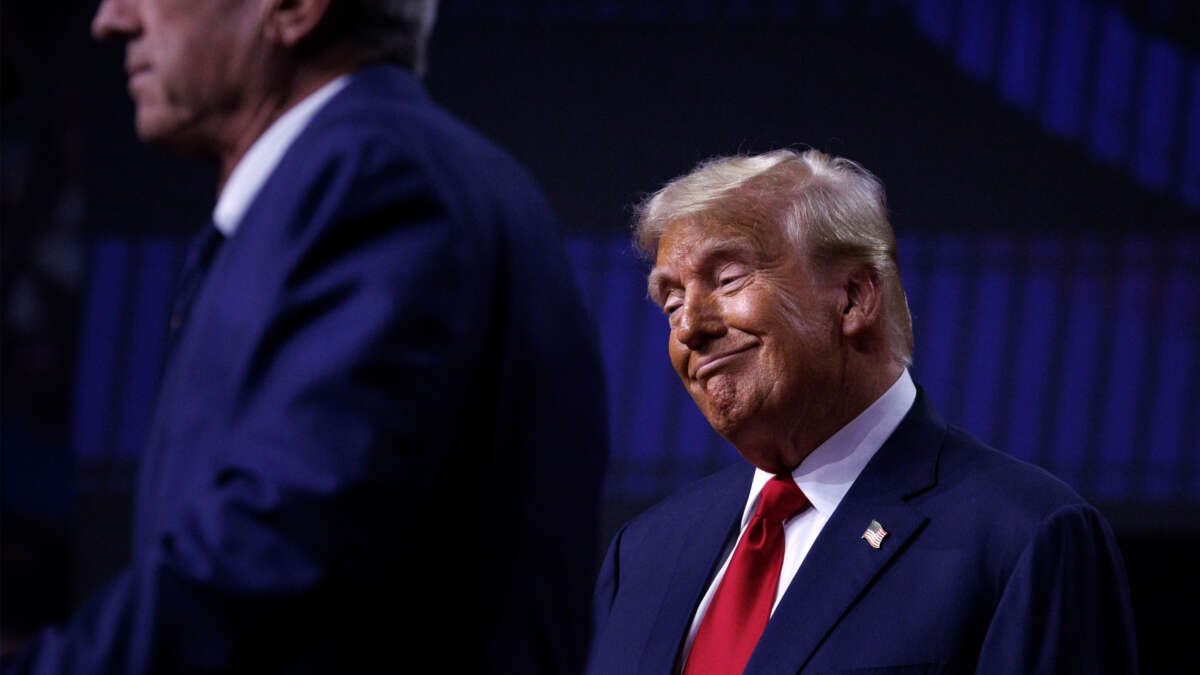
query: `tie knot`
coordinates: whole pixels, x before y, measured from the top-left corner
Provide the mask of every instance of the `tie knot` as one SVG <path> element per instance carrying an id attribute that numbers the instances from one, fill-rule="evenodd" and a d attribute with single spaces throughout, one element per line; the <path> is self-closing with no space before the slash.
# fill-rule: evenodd
<path id="1" fill-rule="evenodd" d="M 809 501 L 789 475 L 777 475 L 768 481 L 763 488 L 755 515 L 774 522 L 783 522 L 808 506 Z"/>

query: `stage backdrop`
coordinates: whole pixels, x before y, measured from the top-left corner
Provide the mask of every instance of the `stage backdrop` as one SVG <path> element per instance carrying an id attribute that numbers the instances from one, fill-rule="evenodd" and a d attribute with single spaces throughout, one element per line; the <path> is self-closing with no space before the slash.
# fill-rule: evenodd
<path id="1" fill-rule="evenodd" d="M 1129 570 L 1145 672 L 1179 672 L 1191 667 L 1195 612 L 1177 612 L 1200 604 L 1192 567 L 1200 552 L 1200 12 L 1195 0 L 816 0 L 445 0 L 434 38 L 427 84 L 434 98 L 515 154 L 543 184 L 559 215 L 584 296 L 596 319 L 608 372 L 612 447 L 604 513 L 605 532 L 688 481 L 738 458 L 703 422 L 667 365 L 665 321 L 644 297 L 644 266 L 626 245 L 632 203 L 708 156 L 809 145 L 858 160 L 885 182 L 916 332 L 915 376 L 948 419 L 1014 455 L 1047 467 L 1099 505 L 1115 526 Z M 97 47 L 87 34 L 95 0 L 0 4 L 3 54 L 0 184 L 3 188 L 3 406 L 0 412 L 4 522 L 0 633 L 18 636 L 64 615 L 125 561 L 129 483 L 155 386 L 166 304 L 185 237 L 207 221 L 214 197 L 214 166 L 167 156 L 136 142 L 119 47 Z"/>

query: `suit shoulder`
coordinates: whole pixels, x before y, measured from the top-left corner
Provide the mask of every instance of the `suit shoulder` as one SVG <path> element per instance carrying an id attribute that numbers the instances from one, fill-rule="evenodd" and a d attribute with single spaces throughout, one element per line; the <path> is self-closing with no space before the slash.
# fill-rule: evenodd
<path id="1" fill-rule="evenodd" d="M 654 536 L 663 528 L 678 530 L 682 525 L 711 516 L 713 507 L 728 503 L 741 509 L 747 496 L 753 469 L 749 465 L 740 462 L 690 483 L 636 516 L 625 525 L 625 537 Z"/>
<path id="2" fill-rule="evenodd" d="M 469 180 L 477 188 L 484 187 L 498 179 L 507 182 L 517 182 L 532 187 L 532 178 L 508 153 L 439 106 L 424 98 L 351 96 L 344 99 L 334 99 L 313 121 L 313 151 L 323 150 L 344 154 L 348 152 L 361 153 L 383 160 L 418 166 L 448 181 Z"/>
<path id="3" fill-rule="evenodd" d="M 557 235 L 558 224 L 535 179 L 509 154 L 425 98 L 367 94 L 351 85 L 319 111 L 287 154 L 265 192 L 275 214 L 288 209 L 298 193 L 308 201 L 323 200 L 327 203 L 307 205 L 298 211 L 297 221 L 312 224 L 308 214 L 335 213 L 342 219 L 389 209 L 403 200 L 407 213 L 427 212 L 447 226 L 447 233 L 463 242 L 478 240 L 480 250 L 494 251 L 493 242 L 514 238 L 527 244 L 547 242 Z"/>
<path id="4" fill-rule="evenodd" d="M 945 498 L 955 500 L 964 513 L 970 513 L 988 523 L 1003 523 L 1005 527 L 1030 532 L 1051 516 L 1065 507 L 1091 507 L 1074 489 L 1044 469 L 989 447 L 963 430 L 949 425 L 938 468 L 938 490 Z"/>
<path id="5" fill-rule="evenodd" d="M 247 212 L 247 218 L 272 223 L 273 230 L 290 241 L 306 243 L 337 229 L 345 240 L 356 232 L 372 238 L 386 229 L 436 223 L 443 238 L 453 243 L 456 260 L 491 259 L 501 251 L 520 248 L 505 244 L 513 239 L 540 250 L 551 246 L 558 229 L 553 213 L 533 178 L 508 154 L 412 89 L 398 88 L 374 71 L 361 80 L 354 80 L 320 109 L 288 149 Z M 345 227 L 346 223 L 364 224 L 353 231 Z"/>

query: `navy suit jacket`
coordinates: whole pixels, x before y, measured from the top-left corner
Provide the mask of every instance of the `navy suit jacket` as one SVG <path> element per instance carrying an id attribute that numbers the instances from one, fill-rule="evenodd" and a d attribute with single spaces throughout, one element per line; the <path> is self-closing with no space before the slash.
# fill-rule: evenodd
<path id="1" fill-rule="evenodd" d="M 12 666 L 15 672 L 57 673 L 194 672 L 579 672 L 586 655 L 590 594 L 606 431 L 602 371 L 593 332 L 570 274 L 552 215 L 535 184 L 509 157 L 428 101 L 416 79 L 399 68 L 379 64 L 361 71 L 314 117 L 269 178 L 232 237 L 220 246 L 166 364 L 137 485 L 132 559 L 127 569 L 67 625 L 47 632 Z"/>
<path id="2" fill-rule="evenodd" d="M 772 616 L 745 670 L 746 674 L 787 673 L 1125 673 L 1137 671 L 1132 618 L 1123 564 L 1110 530 L 1099 514 L 1064 484 L 1043 471 L 987 448 L 958 429 L 946 426 L 920 391 L 911 411 L 862 472 L 823 529 Z M 716 571 L 723 548 L 737 535 L 754 468 L 744 463 L 704 479 L 630 522 L 616 535 L 603 567 L 595 596 L 595 636 L 588 673 L 666 675 L 673 671 L 696 607 Z M 889 532 L 877 551 L 860 537 L 873 519 Z"/>

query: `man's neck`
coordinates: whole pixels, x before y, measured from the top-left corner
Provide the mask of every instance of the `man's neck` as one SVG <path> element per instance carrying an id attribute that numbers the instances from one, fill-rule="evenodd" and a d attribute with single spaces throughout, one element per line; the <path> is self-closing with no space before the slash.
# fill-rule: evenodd
<path id="1" fill-rule="evenodd" d="M 810 399 L 808 409 L 799 411 L 785 420 L 776 420 L 776 425 L 765 425 L 755 429 L 751 436 L 730 440 L 744 457 L 757 467 L 775 474 L 791 472 L 812 452 L 879 399 L 897 380 L 904 371 L 904 365 L 890 360 L 879 362 L 872 367 L 845 371 L 839 391 L 831 391 L 818 400 Z"/>
<path id="2" fill-rule="evenodd" d="M 359 66 L 358 60 L 347 53 L 331 55 L 320 62 L 300 64 L 279 72 L 277 82 L 286 82 L 286 85 L 276 85 L 229 121 L 227 139 L 218 150 L 220 170 L 218 189 L 219 194 L 235 167 L 258 138 L 281 116 L 298 103 L 333 79 L 353 71 Z"/>

